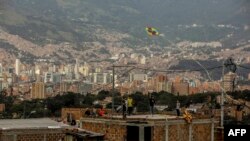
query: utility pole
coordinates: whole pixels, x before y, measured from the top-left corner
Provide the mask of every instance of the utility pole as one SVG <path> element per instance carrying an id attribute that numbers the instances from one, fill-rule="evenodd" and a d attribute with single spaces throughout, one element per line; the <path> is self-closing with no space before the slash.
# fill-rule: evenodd
<path id="1" fill-rule="evenodd" d="M 113 64 L 112 69 L 112 115 L 113 117 L 114 107 L 114 100 L 115 86 L 115 67 Z"/>
<path id="2" fill-rule="evenodd" d="M 23 101 L 24 105 L 23 110 L 23 119 L 27 118 L 26 117 L 26 101 Z"/>
<path id="3" fill-rule="evenodd" d="M 224 77 L 225 65 L 225 61 L 224 59 L 222 66 L 223 64 L 222 77 L 222 85 L 221 100 L 221 126 L 223 129 L 224 124 L 223 126 L 224 122 L 223 124 L 224 120 Z"/>
<path id="4" fill-rule="evenodd" d="M 232 58 L 228 58 L 227 60 L 224 60 L 222 66 L 223 64 L 222 77 L 222 86 L 221 101 L 221 125 L 222 129 L 224 125 L 223 126 L 224 122 L 223 124 L 224 120 L 224 106 L 225 92 L 224 83 L 225 83 L 224 79 L 225 71 L 225 66 L 230 71 L 234 73 L 236 72 L 237 68 L 237 67 Z"/>

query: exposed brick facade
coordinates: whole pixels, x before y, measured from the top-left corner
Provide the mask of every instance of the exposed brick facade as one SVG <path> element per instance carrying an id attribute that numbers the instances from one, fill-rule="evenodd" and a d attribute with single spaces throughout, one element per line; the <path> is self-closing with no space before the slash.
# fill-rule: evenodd
<path id="1" fill-rule="evenodd" d="M 87 130 L 96 132 L 100 133 L 105 134 L 105 136 L 104 138 L 110 141 L 124 141 L 126 133 L 127 133 L 126 129 L 126 125 L 119 125 L 118 123 L 114 122 L 108 122 L 105 121 L 97 123 L 93 122 L 85 123 L 82 125 L 82 128 Z"/>
<path id="2" fill-rule="evenodd" d="M 165 135 L 165 126 L 161 125 L 162 126 L 154 126 L 153 131 L 153 141 L 165 141 L 165 136 L 162 135 Z"/>
<path id="3" fill-rule="evenodd" d="M 151 120 L 139 119 L 144 123 L 132 123 L 125 120 L 109 119 L 99 119 L 83 118 L 81 121 L 82 126 L 80 127 L 87 130 L 101 133 L 105 134 L 105 139 L 111 141 L 124 141 L 127 137 L 127 126 L 135 126 L 142 127 L 140 126 L 147 127 L 151 127 L 151 141 L 164 141 L 167 139 L 167 141 L 188 141 L 190 137 L 192 141 L 211 141 L 211 138 L 214 138 L 214 141 L 221 141 L 220 137 L 217 136 L 220 135 L 216 133 L 216 129 L 212 130 L 213 125 L 214 127 L 218 126 L 218 120 L 217 122 L 213 122 L 209 119 L 201 119 L 193 120 L 192 124 L 188 124 L 183 120 L 178 119 L 174 120 L 172 119 L 166 123 L 166 121 L 164 120 Z M 168 132 L 167 131 L 168 136 L 167 138 L 166 136 L 166 129 Z M 213 133 L 211 132 L 214 131 Z"/>
<path id="4" fill-rule="evenodd" d="M 0 131 L 0 141 L 40 141 L 46 139 L 46 141 L 57 141 L 61 139 L 65 136 L 62 129 L 10 129 L 12 130 L 8 130 Z"/>
<path id="5" fill-rule="evenodd" d="M 6 111 L 5 110 L 5 104 L 0 104 L 0 112 Z"/>

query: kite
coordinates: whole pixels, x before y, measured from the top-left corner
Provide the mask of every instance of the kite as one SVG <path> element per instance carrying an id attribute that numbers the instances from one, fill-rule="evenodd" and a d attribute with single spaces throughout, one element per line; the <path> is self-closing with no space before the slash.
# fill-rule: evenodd
<path id="1" fill-rule="evenodd" d="M 148 35 L 153 36 L 159 36 L 160 35 L 158 31 L 156 31 L 158 30 L 152 27 L 146 27 L 145 29 Z"/>
<path id="2" fill-rule="evenodd" d="M 184 114 L 183 112 L 183 117 L 187 123 L 191 123 L 192 121 L 192 116 L 185 108 Z"/>

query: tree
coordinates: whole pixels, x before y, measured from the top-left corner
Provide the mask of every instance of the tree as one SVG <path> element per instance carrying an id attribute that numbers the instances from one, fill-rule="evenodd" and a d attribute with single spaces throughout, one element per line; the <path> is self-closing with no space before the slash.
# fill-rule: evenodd
<path id="1" fill-rule="evenodd" d="M 141 92 L 137 92 L 133 94 L 131 94 L 131 96 L 134 102 L 134 106 L 136 107 L 138 112 L 145 112 L 149 110 L 149 103 L 147 95 L 143 95 Z"/>
<path id="2" fill-rule="evenodd" d="M 103 90 L 99 92 L 96 98 L 99 100 L 104 100 L 106 97 L 111 96 L 110 92 L 108 91 Z"/>

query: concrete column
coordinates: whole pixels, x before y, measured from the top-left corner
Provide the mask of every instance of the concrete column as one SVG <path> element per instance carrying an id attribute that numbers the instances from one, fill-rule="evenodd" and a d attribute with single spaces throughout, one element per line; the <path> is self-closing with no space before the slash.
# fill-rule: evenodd
<path id="1" fill-rule="evenodd" d="M 181 140 L 180 139 L 180 126 L 181 125 L 177 124 L 177 141 Z"/>
<path id="2" fill-rule="evenodd" d="M 44 134 L 44 141 L 47 141 L 46 136 L 46 134 Z"/>
<path id="3" fill-rule="evenodd" d="M 189 141 L 192 141 L 192 124 L 193 123 L 189 124 Z"/>
<path id="4" fill-rule="evenodd" d="M 144 126 L 139 126 L 139 141 L 144 141 Z"/>
<path id="5" fill-rule="evenodd" d="M 211 141 L 214 141 L 214 118 L 212 118 L 211 129 Z"/>
<path id="6" fill-rule="evenodd" d="M 14 141 L 17 141 L 17 135 L 16 134 L 12 135 L 14 136 Z"/>
<path id="7" fill-rule="evenodd" d="M 81 119 L 80 121 L 80 127 L 78 128 L 83 128 L 83 125 Z"/>
<path id="8" fill-rule="evenodd" d="M 169 132 L 169 128 L 168 121 L 166 119 L 165 128 L 165 141 L 168 141 Z"/>

